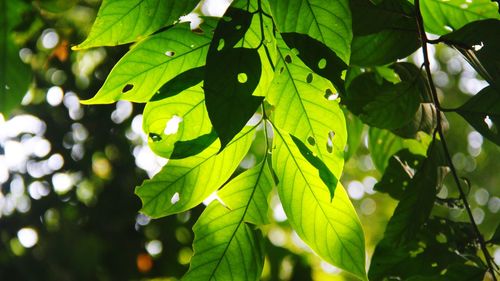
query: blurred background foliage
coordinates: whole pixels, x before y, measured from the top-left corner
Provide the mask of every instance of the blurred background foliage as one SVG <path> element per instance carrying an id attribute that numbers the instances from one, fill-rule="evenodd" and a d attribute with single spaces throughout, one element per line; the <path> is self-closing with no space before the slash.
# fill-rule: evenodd
<path id="1" fill-rule="evenodd" d="M 113 105 L 81 106 L 78 100 L 90 98 L 96 93 L 114 64 L 128 49 L 130 45 L 73 52 L 69 48 L 83 41 L 96 15 L 100 0 L 48 0 L 28 1 L 14 0 L 25 4 L 17 24 L 11 32 L 21 61 L 32 70 L 32 78 L 27 74 L 24 80 L 29 87 L 19 106 L 8 116 L 0 116 L 0 280 L 177 280 L 187 269 L 192 254 L 191 245 L 193 239 L 192 226 L 203 209 L 203 205 L 180 215 L 154 220 L 138 213 L 140 201 L 133 193 L 134 187 L 156 172 L 166 162 L 149 151 L 146 137 L 142 131 L 142 105 L 121 101 Z M 460 173 L 470 184 L 468 195 L 476 222 L 487 239 L 491 236 L 499 221 L 500 191 L 497 187 L 500 183 L 500 148 L 485 139 L 455 113 L 447 113 L 449 128 L 447 137 L 453 156 L 453 161 Z M 350 114 L 348 124 L 350 135 L 348 154 L 350 158 L 346 165 L 343 181 L 363 223 L 370 257 L 397 203 L 386 194 L 378 193 L 372 189 L 382 175 L 376 168 L 369 153 L 367 129 Z M 289 227 L 279 200 L 272 200 L 274 222 L 264 228 L 267 238 L 267 254 L 263 280 L 352 280 L 337 269 L 317 258 Z M 455 50 L 440 45 L 431 47 L 433 74 L 445 108 L 456 108 L 486 85 Z M 240 172 L 262 159 L 264 141 L 262 130 L 250 152 L 240 166 Z M 433 213 L 459 221 L 467 221 L 464 210 L 435 207 Z M 446 177 L 445 185 L 440 192 L 441 197 L 459 197 L 452 180 Z M 205 2 L 206 12 L 229 3 L 224 0 Z M 418 65 L 423 62 L 419 50 L 408 59 Z M 490 248 L 496 262 L 500 264 L 500 248 Z"/>

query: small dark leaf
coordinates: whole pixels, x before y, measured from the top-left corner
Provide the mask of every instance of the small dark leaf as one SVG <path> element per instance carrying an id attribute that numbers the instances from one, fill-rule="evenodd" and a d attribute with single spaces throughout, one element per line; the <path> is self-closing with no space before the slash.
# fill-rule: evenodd
<path id="1" fill-rule="evenodd" d="M 255 112 L 264 98 L 251 95 L 258 85 L 262 69 L 260 58 L 257 50 L 253 49 L 239 48 L 225 50 L 217 53 L 210 53 L 207 62 L 204 82 L 205 98 L 208 113 L 215 130 L 221 141 L 221 151 L 231 140 L 245 125 Z"/>
<path id="2" fill-rule="evenodd" d="M 491 141 L 500 146 L 500 134 L 499 130 L 500 122 L 500 94 L 491 85 L 482 90 L 463 105 L 456 110 L 460 115 L 464 118 L 480 133 Z"/>
<path id="3" fill-rule="evenodd" d="M 343 94 L 345 92 L 344 83 L 342 77 L 342 72 L 347 69 L 347 65 L 338 57 L 336 53 L 326 46 L 323 43 L 304 34 L 296 33 L 281 33 L 282 37 L 290 49 L 294 49 L 298 50 L 298 57 L 312 70 L 316 73 L 330 80 L 339 92 Z"/>
<path id="4" fill-rule="evenodd" d="M 323 161 L 313 154 L 313 152 L 299 139 L 292 135 L 290 135 L 294 143 L 295 143 L 303 157 L 313 166 L 318 169 L 319 175 L 321 179 L 329 189 L 331 197 L 330 199 L 333 200 L 333 198 L 338 181 L 337 179 L 323 162 Z"/>
<path id="5" fill-rule="evenodd" d="M 417 111 L 414 115 L 410 122 L 408 122 L 405 126 L 391 131 L 400 137 L 407 138 L 415 138 L 420 130 L 428 134 L 432 134 L 437 124 L 437 111 L 433 103 L 421 103 L 419 106 Z M 443 113 L 441 113 L 441 125 L 444 131 L 448 129 L 448 123 Z"/>
<path id="6" fill-rule="evenodd" d="M 491 243 L 495 244 L 500 245 L 500 225 L 498 225 L 495 231 L 495 232 L 489 241 Z"/>
<path id="7" fill-rule="evenodd" d="M 387 193 L 396 200 L 401 200 L 405 191 L 408 187 L 416 172 L 421 166 L 425 159 L 424 156 L 412 154 L 409 150 L 405 149 L 400 151 L 389 159 L 388 165 L 382 178 L 373 188 L 377 191 Z"/>
<path id="8" fill-rule="evenodd" d="M 217 139 L 217 135 L 213 129 L 209 134 L 202 135 L 195 139 L 186 141 L 177 141 L 174 146 L 173 152 L 169 158 L 172 159 L 180 159 L 190 157 L 198 154 L 207 148 Z"/>
<path id="9" fill-rule="evenodd" d="M 375 127 L 389 129 L 396 129 L 402 127 L 406 124 L 411 121 L 418 109 L 420 102 L 420 93 L 416 82 L 408 82 L 404 81 L 397 84 L 393 84 L 384 80 L 379 84 L 374 73 L 365 73 L 355 78 L 351 83 L 346 97 L 344 101 L 348 108 L 350 110 L 361 118 L 367 124 Z"/>
<path id="10" fill-rule="evenodd" d="M 250 27 L 252 20 L 253 14 L 247 11 L 233 7 L 229 7 L 226 11 L 223 18 L 219 22 L 214 32 L 214 36 L 210 48 L 210 52 L 226 50 L 233 48 L 244 36 Z"/>
<path id="11" fill-rule="evenodd" d="M 186 71 L 180 74 L 174 78 L 163 85 L 156 94 L 152 97 L 150 101 L 156 101 L 173 96 L 178 94 L 184 90 L 196 85 L 202 81 L 205 73 L 205 67 L 198 67 Z"/>
<path id="12" fill-rule="evenodd" d="M 460 51 L 483 78 L 492 84 L 500 91 L 500 32 L 500 20 L 492 19 L 487 19 L 470 23 L 451 33 L 444 35 L 440 39 L 445 41 L 446 43 L 455 47 Z"/>
<path id="13" fill-rule="evenodd" d="M 438 188 L 441 183 L 440 166 L 444 166 L 445 161 L 443 160 L 441 144 L 436 140 L 430 146 L 428 150 L 428 156 L 424 161 L 420 168 L 409 182 L 408 186 L 402 195 L 401 200 L 395 210 L 393 215 L 388 223 L 385 233 L 384 239 L 389 240 L 391 244 L 400 245 L 404 244 L 412 240 L 427 220 L 433 207 Z"/>
<path id="14" fill-rule="evenodd" d="M 362 66 L 383 65 L 408 56 L 420 46 L 418 36 L 416 21 L 414 15 L 414 7 L 409 2 L 402 0 L 386 0 L 376 6 L 370 0 L 355 0 L 350 2 L 353 20 L 353 35 L 351 62 L 352 64 Z"/>

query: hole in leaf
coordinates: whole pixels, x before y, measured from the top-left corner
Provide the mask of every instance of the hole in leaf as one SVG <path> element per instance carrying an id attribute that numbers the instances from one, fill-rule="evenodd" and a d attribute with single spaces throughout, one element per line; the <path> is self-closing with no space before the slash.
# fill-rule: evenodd
<path id="1" fill-rule="evenodd" d="M 203 30 L 200 28 L 196 28 L 191 31 L 198 34 L 204 34 L 204 30 Z"/>
<path id="2" fill-rule="evenodd" d="M 314 146 L 315 144 L 315 139 L 311 136 L 309 136 L 307 140 L 309 144 Z"/>
<path id="3" fill-rule="evenodd" d="M 419 163 L 418 159 L 417 161 L 416 159 L 413 164 L 415 165 L 413 166 L 417 166 Z"/>
<path id="4" fill-rule="evenodd" d="M 162 140 L 162 138 L 159 134 L 153 133 L 149 133 L 149 139 L 150 137 L 153 142 L 157 142 Z"/>
<path id="5" fill-rule="evenodd" d="M 484 119 L 485 124 L 487 125 L 490 130 L 493 126 L 493 123 L 489 116 L 490 115 L 486 115 L 486 117 Z"/>
<path id="6" fill-rule="evenodd" d="M 236 25 L 235 29 L 238 30 L 240 30 L 242 27 L 242 25 Z"/>
<path id="7" fill-rule="evenodd" d="M 177 204 L 175 203 L 179 202 L 180 198 L 180 195 L 177 191 L 171 198 L 170 202 L 172 203 L 170 204 Z"/>
<path id="8" fill-rule="evenodd" d="M 133 89 L 134 85 L 130 84 L 126 84 L 122 90 L 122 93 L 125 93 Z"/>
<path id="9" fill-rule="evenodd" d="M 318 68 L 321 69 L 325 69 L 325 68 L 327 64 L 327 62 L 325 58 L 323 58 L 319 60 L 318 64 Z"/>
<path id="10" fill-rule="evenodd" d="M 285 60 L 286 63 L 291 63 L 292 61 L 292 59 L 290 55 L 286 55 Z"/>
<path id="11" fill-rule="evenodd" d="M 164 134 L 167 135 L 169 135 L 176 134 L 179 128 L 179 124 L 183 121 L 183 118 L 176 115 L 174 115 L 168 122 L 167 120 L 166 126 L 164 130 Z"/>
<path id="12" fill-rule="evenodd" d="M 333 139 L 335 135 L 336 134 L 332 131 L 331 130 L 328 134 L 326 148 L 327 146 L 327 151 L 330 153 L 334 152 L 333 151 Z"/>
<path id="13" fill-rule="evenodd" d="M 169 57 L 173 57 L 175 54 L 175 52 L 173 51 L 167 51 L 166 50 L 165 55 Z"/>
<path id="14" fill-rule="evenodd" d="M 309 73 L 306 78 L 306 82 L 309 83 L 311 83 L 313 80 L 313 74 L 311 73 Z"/>
<path id="15" fill-rule="evenodd" d="M 224 39 L 221 38 L 218 43 L 217 50 L 220 51 L 224 48 L 225 43 Z"/>
<path id="16" fill-rule="evenodd" d="M 232 20 L 233 19 L 229 16 L 223 16 L 222 19 L 227 22 L 231 22 Z"/>
<path id="17" fill-rule="evenodd" d="M 284 69 L 284 67 L 281 67 L 279 71 L 280 74 L 283 73 Z"/>
<path id="18" fill-rule="evenodd" d="M 193 44 L 190 45 L 191 48 L 195 48 L 195 45 Z"/>
<path id="19" fill-rule="evenodd" d="M 334 100 L 338 98 L 338 93 L 334 93 L 333 90 L 328 88 L 328 89 L 325 90 L 325 94 L 324 97 L 329 100 Z"/>
<path id="20" fill-rule="evenodd" d="M 436 237 L 435 236 L 437 242 L 443 244 L 447 243 L 447 239 L 446 235 L 440 232 L 440 233 L 437 234 Z"/>
<path id="21" fill-rule="evenodd" d="M 239 73 L 237 77 L 239 83 L 243 83 L 242 84 L 247 82 L 248 80 L 248 78 L 246 74 L 244 73 Z"/>

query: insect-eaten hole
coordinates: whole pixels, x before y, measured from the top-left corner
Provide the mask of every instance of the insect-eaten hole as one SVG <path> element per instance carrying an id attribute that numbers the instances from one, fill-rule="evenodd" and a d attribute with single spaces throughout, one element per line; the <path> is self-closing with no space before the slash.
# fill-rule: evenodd
<path id="1" fill-rule="evenodd" d="M 237 78 L 238 82 L 242 84 L 247 82 L 248 80 L 247 74 L 245 73 L 239 73 L 237 76 Z"/>
<path id="2" fill-rule="evenodd" d="M 224 47 L 225 43 L 224 39 L 221 38 L 218 43 L 217 50 L 217 51 L 221 51 Z"/>
<path id="3" fill-rule="evenodd" d="M 330 131 L 328 134 L 326 146 L 327 151 L 330 153 L 334 152 L 333 151 L 333 141 L 335 134 L 333 131 Z"/>
<path id="4" fill-rule="evenodd" d="M 313 74 L 311 73 L 309 73 L 306 78 L 306 82 L 309 83 L 311 83 L 313 80 Z"/>
<path id="5" fill-rule="evenodd" d="M 126 84 L 122 90 L 122 93 L 125 93 L 133 89 L 134 85 L 130 84 Z"/>
<path id="6" fill-rule="evenodd" d="M 154 142 L 158 142 L 162 140 L 162 138 L 159 134 L 153 133 L 150 132 L 148 135 L 150 139 Z"/>
<path id="7" fill-rule="evenodd" d="M 318 68 L 321 69 L 325 69 L 327 64 L 327 62 L 325 58 L 323 58 L 319 60 L 318 64 Z"/>
<path id="8" fill-rule="evenodd" d="M 315 143 L 315 138 L 311 136 L 310 135 L 307 139 L 308 143 L 313 146 L 314 146 L 316 142 Z"/>
<path id="9" fill-rule="evenodd" d="M 243 26 L 239 24 L 235 26 L 236 31 L 237 30 L 240 30 L 242 27 Z"/>
<path id="10" fill-rule="evenodd" d="M 183 118 L 176 115 L 173 115 L 171 119 L 167 121 L 166 126 L 164 130 L 164 134 L 166 135 L 170 135 L 178 133 L 179 125 L 183 120 Z"/>
<path id="11" fill-rule="evenodd" d="M 494 127 L 494 124 L 491 119 L 489 115 L 486 115 L 484 119 L 484 122 L 490 130 Z"/>
<path id="12" fill-rule="evenodd" d="M 285 62 L 287 63 L 291 63 L 292 61 L 292 59 L 290 55 L 286 55 L 285 58 Z"/>
<path id="13" fill-rule="evenodd" d="M 334 93 L 332 89 L 327 88 L 325 91 L 325 93 L 324 97 L 329 100 L 334 100 L 338 98 L 338 93 Z"/>
<path id="14" fill-rule="evenodd" d="M 279 71 L 280 74 L 283 73 L 284 69 L 284 67 L 281 67 Z"/>
<path id="15" fill-rule="evenodd" d="M 232 17 L 228 16 L 223 16 L 222 19 L 226 22 L 231 22 L 233 20 Z"/>
<path id="16" fill-rule="evenodd" d="M 180 195 L 177 191 L 171 198 L 170 200 L 171 204 L 175 204 L 180 201 Z"/>
<path id="17" fill-rule="evenodd" d="M 175 54 L 175 52 L 173 51 L 167 51 L 166 50 L 165 55 L 169 57 L 173 57 Z"/>

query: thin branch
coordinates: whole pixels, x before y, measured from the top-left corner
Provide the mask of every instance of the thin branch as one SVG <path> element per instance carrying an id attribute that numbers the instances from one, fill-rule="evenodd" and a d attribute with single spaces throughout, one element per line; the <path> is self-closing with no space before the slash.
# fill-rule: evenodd
<path id="1" fill-rule="evenodd" d="M 473 227 L 475 234 L 485 258 L 487 266 L 493 280 L 497 281 L 497 280 L 494 268 L 492 264 L 492 259 L 490 254 L 487 249 L 485 241 L 475 221 L 468 201 L 457 172 L 455 166 L 453 165 L 450 153 L 443 131 L 441 120 L 442 116 L 441 115 L 442 108 L 441 108 L 436 89 L 432 76 L 430 68 L 429 56 L 427 46 L 429 42 L 425 32 L 423 19 L 420 8 L 420 0 L 415 0 L 416 18 L 419 34 L 421 41 L 422 51 L 424 60 L 424 64 L 432 96 L 433 102 L 438 112 L 437 117 L 437 131 L 440 137 L 446 159 L 450 168 L 453 177 L 464 205 L 466 212 Z"/>

